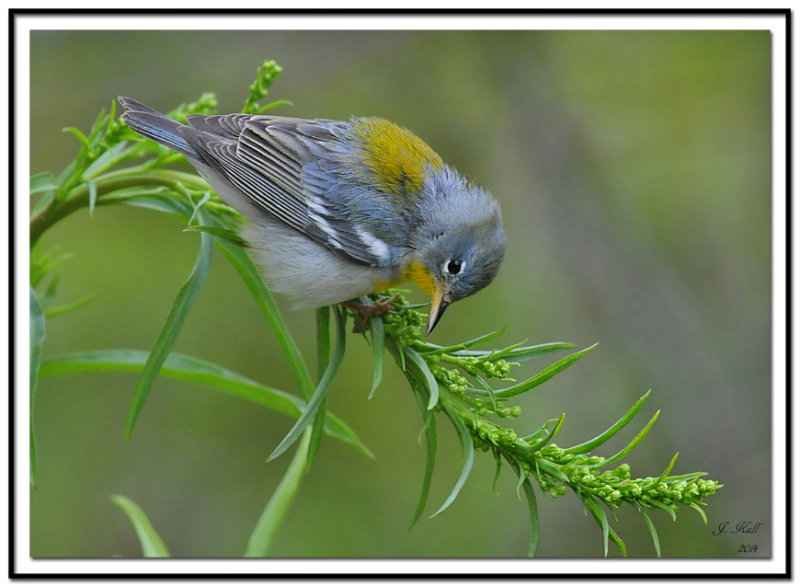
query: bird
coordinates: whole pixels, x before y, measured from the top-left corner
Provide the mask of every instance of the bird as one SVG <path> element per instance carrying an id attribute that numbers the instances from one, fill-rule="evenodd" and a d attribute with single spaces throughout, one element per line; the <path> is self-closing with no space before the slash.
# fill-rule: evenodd
<path id="1" fill-rule="evenodd" d="M 120 95 L 123 121 L 134 131 L 183 155 L 224 201 L 248 219 L 241 231 L 271 290 L 287 295 L 294 300 L 294 310 L 342 303 L 357 307 L 356 298 L 413 281 L 432 298 L 425 336 L 431 333 L 449 305 L 483 289 L 495 278 L 505 254 L 506 242 L 499 203 L 484 189 L 463 177 L 420 138 L 405 128 L 378 117 L 354 117 L 345 121 L 247 114 L 187 115 L 185 125 L 134 99 Z M 378 311 L 393 309 L 393 300 L 383 299 Z"/>

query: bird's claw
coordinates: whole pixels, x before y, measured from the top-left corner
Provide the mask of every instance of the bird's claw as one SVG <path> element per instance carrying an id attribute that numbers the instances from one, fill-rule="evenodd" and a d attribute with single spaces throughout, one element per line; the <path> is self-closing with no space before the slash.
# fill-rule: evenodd
<path id="1" fill-rule="evenodd" d="M 382 298 L 370 304 L 362 304 L 351 300 L 342 302 L 342 305 L 355 310 L 358 314 L 352 333 L 360 333 L 365 330 L 368 319 L 374 316 L 379 316 L 389 311 L 395 311 L 394 303 L 400 296 L 399 292 L 390 298 Z"/>

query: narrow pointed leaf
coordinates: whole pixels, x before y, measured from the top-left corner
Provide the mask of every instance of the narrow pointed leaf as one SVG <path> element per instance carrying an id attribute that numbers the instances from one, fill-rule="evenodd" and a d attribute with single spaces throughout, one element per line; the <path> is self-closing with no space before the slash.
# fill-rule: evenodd
<path id="1" fill-rule="evenodd" d="M 602 529 L 604 550 L 604 557 L 608 556 L 609 525 L 606 513 L 598 504 L 593 497 L 587 495 L 582 498 L 585 506 L 592 514 L 595 519 Z"/>
<path id="2" fill-rule="evenodd" d="M 370 331 L 373 354 L 373 375 L 371 388 L 368 399 L 373 397 L 382 379 L 383 367 L 385 351 L 385 331 L 383 321 L 377 316 L 371 318 L 369 322 Z"/>
<path id="3" fill-rule="evenodd" d="M 330 358 L 330 306 L 324 306 L 316 310 L 317 344 L 317 369 L 318 379 L 322 377 L 328 365 Z"/>
<path id="4" fill-rule="evenodd" d="M 36 203 L 31 210 L 30 215 L 31 218 L 34 218 L 38 216 L 55 200 L 55 190 L 46 192 L 38 199 Z"/>
<path id="5" fill-rule="evenodd" d="M 149 558 L 161 558 L 170 556 L 168 550 L 152 525 L 149 519 L 139 506 L 127 497 L 120 495 L 112 495 L 111 500 L 123 510 L 133 525 L 140 542 L 143 556 Z"/>
<path id="6" fill-rule="evenodd" d="M 651 393 L 649 390 L 630 408 L 626 414 L 604 432 L 594 438 L 582 443 L 569 448 L 564 449 L 566 453 L 575 454 L 582 454 L 590 452 L 614 436 L 620 431 L 632 420 Z"/>
<path id="7" fill-rule="evenodd" d="M 545 421 L 543 425 L 535 432 L 529 435 L 524 436 L 522 439 L 529 444 L 539 442 L 540 439 L 549 434 L 549 427 L 553 424 L 559 421 L 560 418 L 552 418 Z"/>
<path id="8" fill-rule="evenodd" d="M 417 369 L 422 377 L 429 394 L 427 405 L 428 410 L 433 409 L 438 404 L 439 394 L 438 383 L 424 359 L 413 349 L 407 346 L 405 353 L 410 361 Z"/>
<path id="9" fill-rule="evenodd" d="M 34 418 L 35 392 L 40 368 L 41 354 L 41 347 L 45 337 L 45 319 L 35 291 L 31 286 L 30 290 L 30 362 L 29 419 L 30 467 L 30 484 L 35 488 L 37 480 L 37 453 L 35 437 Z"/>
<path id="10" fill-rule="evenodd" d="M 565 419 L 565 413 L 562 413 L 552 430 L 547 433 L 545 437 L 535 444 L 529 449 L 532 452 L 537 451 L 543 447 L 553 439 L 560 429 Z"/>
<path id="11" fill-rule="evenodd" d="M 665 482 L 686 481 L 695 481 L 704 476 L 708 476 L 708 472 L 693 472 L 695 473 L 690 473 L 678 475 L 670 475 L 664 478 Z M 718 485 L 718 487 L 722 487 L 722 485 Z"/>
<path id="12" fill-rule="evenodd" d="M 492 361 L 496 361 L 507 356 L 514 351 L 520 348 L 522 348 L 526 341 L 524 341 L 517 343 L 513 344 L 501 349 L 497 350 L 491 352 L 487 358 L 487 360 Z"/>
<path id="13" fill-rule="evenodd" d="M 59 186 L 55 178 L 51 172 L 47 171 L 33 175 L 30 179 L 30 194 L 32 195 L 57 189 Z"/>
<path id="14" fill-rule="evenodd" d="M 698 512 L 698 513 L 701 517 L 703 520 L 705 525 L 708 525 L 708 523 L 706 515 L 703 510 L 697 503 L 692 502 L 688 504 L 691 508 Z"/>
<path id="15" fill-rule="evenodd" d="M 449 354 L 476 346 L 489 341 L 501 335 L 505 331 L 505 327 L 502 327 L 492 332 L 481 336 L 458 344 L 445 347 L 433 348 L 427 352 L 435 352 L 438 354 Z"/>
<path id="16" fill-rule="evenodd" d="M 676 521 L 677 517 L 675 512 L 673 509 L 659 501 L 646 496 L 642 496 L 641 499 L 646 503 L 658 509 L 665 511 L 671 517 L 672 521 Z"/>
<path id="17" fill-rule="evenodd" d="M 662 474 L 657 478 L 650 483 L 642 487 L 642 491 L 646 491 L 657 486 L 660 483 L 664 481 L 667 476 L 674 466 L 677 459 L 680 453 L 676 453 L 673 457 L 668 465 Z"/>
<path id="18" fill-rule="evenodd" d="M 538 549 L 539 530 L 537 498 L 536 499 L 535 490 L 529 479 L 526 478 L 522 485 L 527 499 L 530 518 L 530 538 L 528 556 L 534 558 Z"/>
<path id="19" fill-rule="evenodd" d="M 271 496 L 254 529 L 249 539 L 244 557 L 265 557 L 268 553 L 281 522 L 285 517 L 297 491 L 304 473 L 307 468 L 307 458 L 311 435 L 311 431 L 307 429 L 287 470 L 278 486 Z"/>
<path id="20" fill-rule="evenodd" d="M 246 241 L 234 231 L 218 226 L 196 225 L 192 226 L 188 226 L 182 230 L 185 232 L 205 232 L 213 235 L 219 238 L 224 239 L 237 246 L 242 247 L 246 246 Z"/>
<path id="21" fill-rule="evenodd" d="M 90 179 L 86 182 L 88 187 L 89 193 L 89 216 L 92 218 L 97 199 L 97 186 L 93 180 Z"/>
<path id="22" fill-rule="evenodd" d="M 517 348 L 505 354 L 504 359 L 521 362 L 536 358 L 556 351 L 574 348 L 574 344 L 563 342 L 556 342 Z"/>
<path id="23" fill-rule="evenodd" d="M 62 132 L 68 132 L 72 134 L 82 143 L 84 147 L 88 150 L 90 147 L 89 139 L 84 135 L 82 131 L 75 127 L 66 127 L 62 129 Z"/>
<path id="24" fill-rule="evenodd" d="M 129 440 L 138 417 L 151 388 L 175 341 L 182 328 L 188 313 L 204 285 L 210 271 L 211 262 L 213 251 L 213 239 L 209 234 L 201 233 L 200 249 L 193 269 L 187 281 L 181 289 L 144 368 L 135 389 L 129 407 L 125 431 L 125 440 Z"/>
<path id="25" fill-rule="evenodd" d="M 286 436 L 270 455 L 268 460 L 273 460 L 283 453 L 287 448 L 293 444 L 315 416 L 323 401 L 333 380 L 338 372 L 344 355 L 345 345 L 344 313 L 336 313 L 336 339 L 328 366 L 320 381 L 299 418 Z"/>
<path id="26" fill-rule="evenodd" d="M 95 299 L 94 295 L 89 295 L 74 302 L 60 306 L 48 308 L 45 312 L 45 317 L 48 319 L 67 313 L 77 310 Z"/>
<path id="27" fill-rule="evenodd" d="M 82 178 L 89 179 L 95 178 L 117 162 L 122 158 L 124 152 L 131 149 L 131 144 L 122 142 L 115 145 L 101 154 L 83 173 Z"/>
<path id="28" fill-rule="evenodd" d="M 416 385 L 412 385 L 424 419 L 423 431 L 425 436 L 426 446 L 426 462 L 420 496 L 409 526 L 409 530 L 413 527 L 420 517 L 427 503 L 435 462 L 437 447 L 437 439 L 436 424 L 434 412 L 427 410 L 426 399 L 425 395 L 421 389 Z"/>
<path id="29" fill-rule="evenodd" d="M 574 344 L 562 342 L 557 342 L 516 348 L 507 352 L 503 357 L 507 360 L 518 362 L 523 362 L 532 359 L 557 351 L 567 349 L 574 348 Z M 457 350 L 449 353 L 458 357 L 476 357 L 487 356 L 492 353 L 488 351 L 466 349 L 464 350 Z M 426 349 L 431 350 L 435 352 L 439 352 L 437 348 Z"/>
<path id="30" fill-rule="evenodd" d="M 330 323 L 329 318 L 330 309 L 326 307 L 317 311 L 318 345 L 319 376 L 321 380 L 329 364 L 330 349 L 329 328 Z M 326 414 L 326 401 L 324 396 L 321 401 L 313 422 L 306 466 L 309 470 L 321 441 Z M 339 306 L 334 306 L 333 311 L 335 318 L 337 344 L 342 344 L 345 336 L 344 330 L 345 318 Z"/>
<path id="31" fill-rule="evenodd" d="M 524 393 L 548 380 L 571 365 L 596 347 L 597 343 L 582 350 L 567 356 L 552 364 L 532 377 L 520 383 L 510 387 L 496 391 L 495 396 L 505 398 L 515 396 Z"/>
<path id="32" fill-rule="evenodd" d="M 516 494 L 518 499 L 521 499 L 520 489 L 521 489 L 527 479 L 528 475 L 522 467 L 518 467 L 518 480 L 516 488 Z"/>
<path id="33" fill-rule="evenodd" d="M 461 442 L 462 449 L 465 453 L 462 471 L 452 491 L 441 507 L 430 517 L 434 517 L 450 506 L 457 496 L 464 485 L 471 471 L 474 461 L 474 451 L 473 442 L 469 432 L 463 422 L 459 419 L 457 415 L 451 415 L 448 411 L 448 415 L 459 434 L 459 438 Z"/>
<path id="34" fill-rule="evenodd" d="M 496 460 L 496 464 L 495 473 L 493 481 L 493 491 L 495 495 L 499 495 L 498 484 L 500 474 L 502 470 L 502 461 L 499 455 L 495 453 L 494 456 Z"/>
<path id="35" fill-rule="evenodd" d="M 278 100 L 270 103 L 264 106 L 258 108 L 256 112 L 257 114 L 261 114 L 273 108 L 280 106 L 292 106 L 293 104 L 290 100 L 281 99 L 283 100 Z"/>
<path id="36" fill-rule="evenodd" d="M 647 424 L 624 448 L 614 455 L 599 463 L 589 466 L 590 469 L 598 469 L 609 465 L 623 458 L 634 449 L 637 444 L 643 440 L 658 418 L 660 414 L 660 410 L 657 411 Z"/>
<path id="37" fill-rule="evenodd" d="M 627 557 L 627 553 L 626 546 L 623 540 L 616 534 L 612 528 L 609 528 L 609 535 L 611 539 L 618 547 L 622 553 L 623 557 Z"/>
<path id="38" fill-rule="evenodd" d="M 293 417 L 299 417 L 306 404 L 302 399 L 277 389 L 264 386 L 248 378 L 212 363 L 203 360 L 172 352 L 161 369 L 160 376 L 209 386 L 218 391 L 240 398 Z M 41 376 L 48 376 L 82 372 L 117 371 L 138 372 L 145 366 L 148 356 L 148 352 L 132 350 L 104 350 L 71 354 L 46 360 L 42 364 L 40 372 Z M 372 452 L 360 441 L 355 433 L 341 420 L 329 412 L 326 418 L 325 431 L 331 436 L 352 446 L 370 458 L 374 458 Z"/>
<path id="39" fill-rule="evenodd" d="M 655 527 L 651 519 L 647 513 L 644 509 L 639 508 L 639 513 L 643 518 L 648 529 L 650 533 L 656 553 L 657 557 L 659 558 L 661 557 L 660 544 L 657 532 Z"/>

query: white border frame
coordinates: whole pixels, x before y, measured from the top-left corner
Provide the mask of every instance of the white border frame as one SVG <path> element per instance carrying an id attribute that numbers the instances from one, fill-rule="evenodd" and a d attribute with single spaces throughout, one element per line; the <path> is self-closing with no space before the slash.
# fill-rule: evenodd
<path id="1" fill-rule="evenodd" d="M 787 47 L 786 20 L 783 14 L 767 15 L 595 15 L 449 15 L 325 16 L 259 15 L 101 16 L 80 14 L 72 16 L 16 15 L 14 98 L 16 107 L 15 176 L 15 260 L 14 291 L 16 307 L 15 356 L 16 399 L 15 428 L 15 559 L 12 565 L 17 574 L 61 573 L 66 574 L 126 574 L 163 573 L 168 574 L 249 573 L 392 574 L 426 573 L 561 574 L 567 569 L 572 573 L 659 574 L 780 574 L 786 572 L 786 473 L 787 305 L 786 160 L 787 89 L 786 64 Z M 282 29 L 303 30 L 410 30 L 501 30 L 508 29 L 555 30 L 559 29 L 582 30 L 714 30 L 769 29 L 772 37 L 772 242 L 773 334 L 772 359 L 773 388 L 772 425 L 772 559 L 636 559 L 624 560 L 580 559 L 565 565 L 564 559 L 545 560 L 493 559 L 391 559 L 369 560 L 337 559 L 188 559 L 184 560 L 76 559 L 31 559 L 29 555 L 28 388 L 29 379 L 28 336 L 28 229 L 27 184 L 29 176 L 29 32 L 48 29 L 115 30 L 155 29 L 230 30 Z"/>

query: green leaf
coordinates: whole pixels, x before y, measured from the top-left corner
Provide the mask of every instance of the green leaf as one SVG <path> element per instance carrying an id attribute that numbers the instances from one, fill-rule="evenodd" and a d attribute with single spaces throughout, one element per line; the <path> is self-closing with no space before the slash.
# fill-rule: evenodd
<path id="1" fill-rule="evenodd" d="M 424 389 L 412 382 L 412 388 L 414 391 L 422 413 L 424 422 L 422 431 L 425 435 L 426 445 L 426 463 L 420 495 L 412 519 L 408 528 L 409 530 L 413 527 L 420 517 L 427 503 L 435 462 L 437 447 L 437 437 L 435 415 L 433 411 L 427 409 L 427 404 L 426 399 L 428 395 Z"/>
<path id="2" fill-rule="evenodd" d="M 44 310 L 52 301 L 55 298 L 60 280 L 60 275 L 56 274 L 52 278 L 46 287 L 43 295 L 39 296 L 39 304 Z M 49 318 L 47 310 L 45 311 L 45 318 Z"/>
<path id="3" fill-rule="evenodd" d="M 667 505 L 655 499 L 653 499 L 647 496 L 643 495 L 640 499 L 645 503 L 649 504 L 654 508 L 660 509 L 666 512 L 671 518 L 673 522 L 676 521 L 677 517 L 675 511 Z"/>
<path id="4" fill-rule="evenodd" d="M 45 337 L 45 319 L 35 291 L 31 286 L 30 291 L 30 379 L 29 400 L 30 404 L 29 427 L 30 449 L 30 484 L 35 488 L 37 481 L 37 454 L 34 425 L 34 415 L 35 393 L 39 373 L 41 356 L 41 347 Z"/>
<path id="5" fill-rule="evenodd" d="M 297 491 L 304 473 L 307 468 L 307 457 L 309 450 L 311 431 L 307 429 L 287 470 L 278 486 L 271 496 L 250 537 L 244 555 L 246 557 L 265 557 L 269 551 L 280 524 L 285 517 Z"/>
<path id="6" fill-rule="evenodd" d="M 474 450 L 472 438 L 468 430 L 457 414 L 447 410 L 445 411 L 459 434 L 462 449 L 465 453 L 464 461 L 461 474 L 450 494 L 441 507 L 435 513 L 430 516 L 431 518 L 437 515 L 450 506 L 457 496 L 464 485 L 471 471 L 474 461 Z"/>
<path id="7" fill-rule="evenodd" d="M 423 381 L 428 392 L 428 398 L 427 409 L 431 410 L 437 405 L 439 397 L 439 388 L 438 383 L 424 359 L 412 348 L 406 346 L 405 353 L 412 364 L 416 367 L 423 379 Z"/>
<path id="8" fill-rule="evenodd" d="M 90 179 L 86 181 L 88 187 L 89 193 L 89 216 L 92 218 L 97 199 L 97 186 L 93 180 Z"/>
<path id="9" fill-rule="evenodd" d="M 264 106 L 259 107 L 256 112 L 257 114 L 261 114 L 267 111 L 276 107 L 283 106 L 293 106 L 292 102 L 288 100 L 282 99 L 283 100 L 278 100 L 270 103 Z"/>
<path id="10" fill-rule="evenodd" d="M 520 383 L 510 387 L 495 391 L 496 397 L 506 398 L 518 395 L 524 393 L 548 380 L 571 365 L 596 347 L 596 343 L 587 348 L 567 356 L 552 364 L 532 377 Z"/>
<path id="11" fill-rule="evenodd" d="M 520 490 L 524 484 L 527 479 L 527 475 L 525 471 L 522 467 L 518 467 L 517 471 L 518 473 L 518 482 L 515 490 L 518 499 L 521 499 Z"/>
<path id="12" fill-rule="evenodd" d="M 326 396 L 327 392 L 341 365 L 344 354 L 346 337 L 344 323 L 345 317 L 343 312 L 336 312 L 336 339 L 328 366 L 313 394 L 300 417 L 278 446 L 269 456 L 268 461 L 276 458 L 295 442 L 317 412 Z"/>
<path id="13" fill-rule="evenodd" d="M 246 241 L 234 231 L 219 226 L 197 225 L 192 226 L 188 226 L 183 229 L 184 232 L 205 232 L 226 240 L 235 245 L 241 247 L 248 245 Z"/>
<path id="14" fill-rule="evenodd" d="M 104 109 L 101 109 L 98 114 L 91 128 L 89 137 L 93 145 L 94 144 L 98 143 L 102 132 L 104 131 L 108 117 Z"/>
<path id="15" fill-rule="evenodd" d="M 368 399 L 373 397 L 382 379 L 384 357 L 385 351 L 385 331 L 383 322 L 380 317 L 376 316 L 369 319 L 369 324 L 373 355 L 373 373 L 372 384 Z"/>
<path id="16" fill-rule="evenodd" d="M 557 421 L 553 429 L 546 434 L 540 441 L 534 444 L 528 449 L 531 453 L 537 451 L 543 447 L 552 440 L 552 438 L 556 435 L 563 423 L 565 418 L 565 413 L 562 413 L 560 417 Z"/>
<path id="17" fill-rule="evenodd" d="M 565 453 L 576 454 L 584 454 L 590 452 L 614 436 L 626 426 L 634 417 L 651 393 L 649 389 L 628 411 L 623 417 L 605 431 L 592 439 L 569 448 L 564 449 Z"/>
<path id="18" fill-rule="evenodd" d="M 608 557 L 608 544 L 610 527 L 609 526 L 607 516 L 604 510 L 600 507 L 592 496 L 588 495 L 582 495 L 581 498 L 584 504 L 592 514 L 595 519 L 602 529 L 604 550 L 604 557 Z"/>
<path id="19" fill-rule="evenodd" d="M 48 319 L 67 313 L 77 310 L 95 299 L 94 295 L 89 295 L 72 303 L 47 309 L 44 316 Z"/>
<path id="20" fill-rule="evenodd" d="M 611 539 L 618 547 L 622 553 L 623 557 L 627 557 L 627 553 L 626 546 L 623 540 L 615 533 L 613 529 L 609 528 L 609 535 Z"/>
<path id="21" fill-rule="evenodd" d="M 668 465 L 661 475 L 650 483 L 642 487 L 642 491 L 646 491 L 655 487 L 659 484 L 664 481 L 667 476 L 672 469 L 679 455 L 680 454 L 676 452 Z"/>
<path id="22" fill-rule="evenodd" d="M 493 491 L 495 495 L 499 495 L 499 491 L 497 486 L 502 469 L 502 461 L 500 456 L 492 446 L 492 452 L 494 457 L 496 461 L 495 475 L 493 481 Z"/>
<path id="23" fill-rule="evenodd" d="M 59 187 L 65 186 L 64 185 L 75 172 L 77 164 L 77 160 L 72 160 L 62 171 L 56 179 L 56 182 Z"/>
<path id="24" fill-rule="evenodd" d="M 82 174 L 82 178 L 88 180 L 96 177 L 117 163 L 124 159 L 124 155 L 128 154 L 134 147 L 124 142 L 115 145 L 101 154 Z"/>
<path id="25" fill-rule="evenodd" d="M 638 508 L 639 513 L 643 518 L 648 529 L 650 533 L 656 553 L 657 557 L 659 558 L 661 557 L 660 544 L 656 529 L 651 519 L 645 510 L 641 508 Z"/>
<path id="26" fill-rule="evenodd" d="M 210 271 L 213 249 L 213 237 L 201 232 L 200 248 L 195 264 L 187 281 L 178 293 L 172 308 L 139 379 L 129 406 L 125 430 L 125 441 L 129 440 L 137 419 L 151 388 L 175 341 L 184 323 L 190 309 L 194 303 L 202 288 Z"/>
<path id="27" fill-rule="evenodd" d="M 318 362 L 317 366 L 318 378 L 322 377 L 328 365 L 330 358 L 330 306 L 324 306 L 316 310 L 317 342 L 317 352 Z"/>
<path id="28" fill-rule="evenodd" d="M 608 458 L 603 461 L 589 466 L 588 469 L 598 469 L 609 465 L 623 458 L 635 448 L 635 447 L 647 434 L 656 421 L 660 414 L 660 410 L 658 410 L 643 429 L 621 450 L 614 455 Z"/>
<path id="29" fill-rule="evenodd" d="M 188 208 L 185 203 L 181 202 L 174 197 L 173 192 L 165 192 L 162 187 L 143 190 L 120 190 L 105 194 L 100 202 L 105 205 L 111 205 L 120 203 L 130 206 L 152 210 L 173 215 L 184 216 L 188 213 Z"/>
<path id="30" fill-rule="evenodd" d="M 36 218 L 46 210 L 51 204 L 55 199 L 56 191 L 49 191 L 44 194 L 35 204 L 32 209 L 30 215 L 31 218 Z"/>
<path id="31" fill-rule="evenodd" d="M 309 375 L 302 356 L 284 322 L 271 295 L 266 287 L 260 274 L 250 258 L 241 248 L 223 240 L 217 240 L 217 245 L 236 270 L 255 299 L 258 306 L 276 338 L 295 378 L 304 396 L 308 399 L 314 392 L 314 385 Z"/>
<path id="32" fill-rule="evenodd" d="M 192 212 L 187 222 L 187 228 L 193 228 L 201 225 L 196 224 L 195 219 L 208 201 L 211 199 L 211 193 L 207 190 L 203 192 L 199 201 L 195 203 L 192 191 L 179 182 L 175 187 L 188 199 L 192 206 Z"/>
<path id="33" fill-rule="evenodd" d="M 538 510 L 537 501 L 534 488 L 527 477 L 523 483 L 523 487 L 527 500 L 529 509 L 531 533 L 530 538 L 528 556 L 534 558 L 538 549 L 539 530 L 538 517 Z"/>
<path id="34" fill-rule="evenodd" d="M 329 316 L 331 308 L 326 306 L 317 310 L 317 324 L 318 334 L 317 338 L 319 376 L 320 382 L 330 362 L 330 335 L 329 331 L 330 323 Z M 314 419 L 311 429 L 311 440 L 308 448 L 307 467 L 309 471 L 321 441 L 326 412 L 326 401 L 323 396 Z M 345 318 L 341 315 L 341 309 L 338 305 L 333 307 L 333 311 L 336 318 L 337 330 L 337 345 L 340 337 L 344 337 L 344 326 Z"/>
<path id="35" fill-rule="evenodd" d="M 492 332 L 481 336 L 458 344 L 445 347 L 441 347 L 431 343 L 429 349 L 426 349 L 426 352 L 430 352 L 438 354 L 453 354 L 457 351 L 461 351 L 481 344 L 498 337 L 505 331 L 505 327 L 502 327 Z M 480 351 L 481 354 L 486 353 L 486 351 Z"/>
<path id="36" fill-rule="evenodd" d="M 170 557 L 169 552 L 148 518 L 138 505 L 128 498 L 121 495 L 112 495 L 111 500 L 123 510 L 133 525 L 138 537 L 142 550 L 143 557 L 154 558 Z"/>
<path id="37" fill-rule="evenodd" d="M 30 177 L 30 195 L 51 191 L 57 189 L 59 185 L 51 172 L 47 171 L 48 172 L 41 172 Z"/>
<path id="38" fill-rule="evenodd" d="M 33 251 L 30 266 L 30 280 L 31 286 L 35 287 L 39 285 L 44 277 L 73 256 L 70 252 L 58 254 L 59 247 L 56 247 L 47 253 L 35 255 Z"/>
<path id="39" fill-rule="evenodd" d="M 298 418 L 306 404 L 302 399 L 282 391 L 262 385 L 250 379 L 212 363 L 203 360 L 172 352 L 168 357 L 158 375 L 168 378 L 210 386 L 216 390 L 254 403 L 277 412 Z M 84 372 L 113 371 L 140 372 L 148 360 L 149 352 L 133 350 L 104 350 L 77 353 L 45 360 L 42 364 L 40 371 L 41 376 L 48 376 Z M 326 419 L 325 431 L 331 436 L 352 446 L 369 457 L 375 457 L 345 423 L 329 412 Z"/>
<path id="40" fill-rule="evenodd" d="M 556 343 L 549 343 L 524 347 L 519 347 L 505 353 L 503 358 L 510 361 L 521 362 L 540 357 L 546 354 L 565 349 L 574 348 L 573 344 L 561 342 Z M 488 351 L 468 350 L 462 350 L 458 351 L 453 351 L 451 354 L 458 357 L 482 357 L 492 354 Z"/>
<path id="41" fill-rule="evenodd" d="M 68 132 L 74 135 L 82 144 L 87 150 L 90 148 L 90 144 L 89 140 L 79 128 L 73 127 L 66 127 L 62 129 L 62 132 Z"/>
<path id="42" fill-rule="evenodd" d="M 708 525 L 708 523 L 706 515 L 703 510 L 697 503 L 691 502 L 687 505 L 693 509 L 698 512 L 698 513 L 701 517 L 703 520 L 705 525 Z"/>

